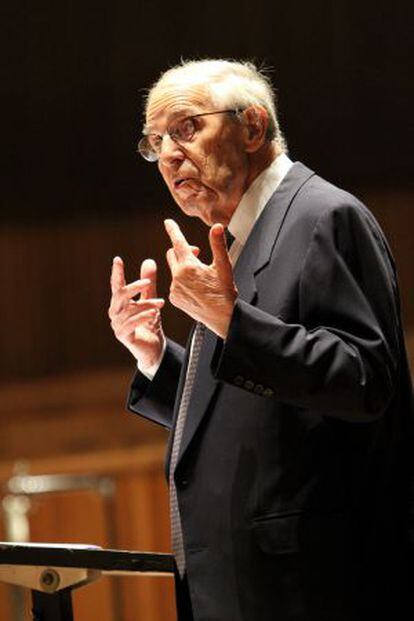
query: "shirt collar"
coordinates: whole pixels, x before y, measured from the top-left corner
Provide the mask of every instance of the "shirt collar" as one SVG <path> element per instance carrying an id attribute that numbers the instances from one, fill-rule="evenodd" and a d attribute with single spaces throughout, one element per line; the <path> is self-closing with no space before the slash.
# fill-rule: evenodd
<path id="1" fill-rule="evenodd" d="M 260 215 L 268 201 L 279 185 L 293 164 L 293 163 L 284 152 L 274 159 L 270 165 L 255 179 L 244 194 L 229 223 L 228 228 L 231 233 L 239 244 L 244 245 L 256 221 Z"/>

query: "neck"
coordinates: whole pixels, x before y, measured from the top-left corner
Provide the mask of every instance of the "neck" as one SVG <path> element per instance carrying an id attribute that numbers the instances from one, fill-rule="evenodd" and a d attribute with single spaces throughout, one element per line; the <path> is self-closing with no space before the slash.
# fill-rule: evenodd
<path id="1" fill-rule="evenodd" d="M 271 141 L 273 142 L 267 142 L 257 151 L 250 155 L 249 169 L 249 173 L 247 177 L 245 191 L 249 187 L 258 176 L 283 152 L 281 147 L 277 142 Z"/>

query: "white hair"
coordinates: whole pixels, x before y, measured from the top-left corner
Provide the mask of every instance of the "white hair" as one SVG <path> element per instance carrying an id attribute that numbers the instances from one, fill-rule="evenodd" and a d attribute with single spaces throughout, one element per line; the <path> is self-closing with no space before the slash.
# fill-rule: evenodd
<path id="1" fill-rule="evenodd" d="M 280 129 L 277 116 L 276 97 L 271 81 L 264 71 L 259 69 L 251 62 L 244 62 L 220 59 L 184 61 L 180 64 L 165 71 L 150 89 L 146 101 L 146 109 L 155 89 L 182 86 L 189 87 L 203 85 L 206 89 L 213 105 L 221 108 L 242 109 L 252 105 L 262 106 L 268 113 L 269 123 L 266 136 L 268 140 L 276 140 L 283 150 L 287 150 L 286 142 Z"/>

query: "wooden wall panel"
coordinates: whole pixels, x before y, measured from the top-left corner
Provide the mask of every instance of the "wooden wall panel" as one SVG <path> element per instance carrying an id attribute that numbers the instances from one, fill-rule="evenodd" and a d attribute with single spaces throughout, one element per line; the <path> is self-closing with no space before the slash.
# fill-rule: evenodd
<path id="1" fill-rule="evenodd" d="M 405 326 L 407 333 L 414 331 L 414 279 L 413 275 L 414 257 L 414 212 L 413 208 L 414 198 L 414 192 L 405 191 L 401 189 L 396 189 L 392 191 L 379 191 L 374 188 L 367 188 L 359 193 L 361 197 L 371 209 L 381 225 L 386 235 L 395 259 L 398 271 L 400 290 L 402 301 L 402 312 Z"/>
<path id="2" fill-rule="evenodd" d="M 5 621 L 11 619 L 12 610 L 11 601 L 11 589 L 7 585 L 0 583 L 0 619 Z M 0 520 L 0 541 L 5 541 L 6 539 L 5 531 L 3 522 L 4 521 Z"/>
<path id="3" fill-rule="evenodd" d="M 109 547 L 115 543 L 111 541 L 110 516 L 110 506 L 107 500 L 96 491 L 73 491 L 62 493 L 56 493 L 33 497 L 30 515 L 31 540 L 35 542 L 60 542 L 83 543 L 98 545 Z M 113 582 L 108 578 L 104 578 L 84 588 L 74 591 L 73 601 L 76 620 L 84 621 L 90 620 L 91 610 L 99 621 L 114 621 L 116 617 L 114 590 Z"/>
<path id="4" fill-rule="evenodd" d="M 93 451 L 122 447 L 128 447 L 165 440 L 167 436 L 165 429 L 125 411 L 125 396 L 134 368 L 113 368 L 104 370 L 79 373 L 22 382 L 0 385 L 0 449 L 1 461 L 37 459 L 53 455 L 89 453 Z"/>
<path id="5" fill-rule="evenodd" d="M 169 551 L 168 524 L 168 515 L 166 497 L 166 484 L 160 481 L 162 473 L 147 473 L 121 477 L 118 484 L 117 523 L 119 528 L 118 540 L 121 548 L 128 546 L 136 550 Z M 161 619 L 173 619 L 174 614 L 173 599 L 173 581 L 168 578 L 141 578 L 137 581 L 134 577 L 123 579 L 121 587 L 123 594 L 125 621 L 133 621 L 140 618 L 150 621 L 157 621 Z"/>
<path id="6" fill-rule="evenodd" d="M 0 382 L 14 378 L 44 377 L 49 374 L 60 374 L 92 367 L 100 368 L 132 363 L 132 357 L 115 339 L 110 328 L 107 313 L 110 297 L 109 276 L 113 256 L 118 253 L 125 258 L 129 279 L 136 278 L 141 261 L 146 257 L 154 257 L 160 263 L 160 291 L 163 296 L 168 290 L 168 269 L 164 258 L 167 245 L 161 214 L 155 217 L 146 211 L 129 216 L 89 219 L 80 217 L 0 227 L 0 276 L 3 303 L 1 307 L 0 338 L 3 354 L 0 363 Z M 184 338 L 189 323 L 183 314 L 178 316 L 170 306 L 164 314 L 169 333 L 176 338 Z M 199 230 L 199 225 L 190 222 L 190 230 Z"/>
<path id="7" fill-rule="evenodd" d="M 168 201 L 155 212 L 147 210 L 104 216 L 63 216 L 59 219 L 8 224 L 0 228 L 0 281 L 2 289 L 0 332 L 2 355 L 0 362 L 0 382 L 58 375 L 88 369 L 133 365 L 132 356 L 113 338 L 107 315 L 110 294 L 108 281 L 112 257 L 117 253 L 125 257 L 128 280 L 136 277 L 141 260 L 150 255 L 159 262 L 160 295 L 168 296 L 170 275 L 164 258 L 168 243 L 161 220 L 172 213 Z M 379 219 L 390 239 L 400 272 L 404 314 L 407 328 L 414 327 L 414 300 L 411 271 L 414 260 L 414 250 L 411 233 L 414 227 L 413 192 L 410 188 L 379 190 L 374 187 L 351 188 L 372 210 Z M 189 322 L 185 315 L 167 303 L 163 312 L 164 324 L 169 335 L 183 342 L 188 331 Z M 202 247 L 202 257 L 209 261 L 207 230 L 197 221 L 183 217 L 175 209 L 174 214 L 190 240 Z"/>
<path id="8" fill-rule="evenodd" d="M 64 542 L 94 544 L 121 549 L 166 552 L 170 550 L 169 533 L 168 497 L 163 464 L 164 446 L 156 445 L 135 449 L 112 451 L 31 461 L 30 468 L 32 474 L 89 474 L 109 476 L 114 484 L 112 496 L 103 496 L 95 490 L 52 493 L 32 496 L 29 514 L 31 541 Z M 164 577 L 107 577 L 74 592 L 74 607 L 77 621 L 89 621 L 94 618 L 104 621 L 135 621 L 140 618 L 149 621 L 172 621 L 175 617 L 173 578 Z M 0 593 L 0 610 L 8 614 L 8 597 L 11 591 L 3 587 Z M 5 482 L 13 472 L 13 464 L 3 464 L 0 468 L 0 484 Z M 26 609 L 29 616 L 30 602 L 26 592 Z"/>

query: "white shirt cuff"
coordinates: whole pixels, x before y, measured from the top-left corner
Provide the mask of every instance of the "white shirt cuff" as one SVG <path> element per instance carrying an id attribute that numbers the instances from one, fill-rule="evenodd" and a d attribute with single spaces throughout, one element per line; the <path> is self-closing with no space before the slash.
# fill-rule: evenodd
<path id="1" fill-rule="evenodd" d="M 143 368 L 139 360 L 137 360 L 137 367 L 140 372 L 151 381 L 152 381 L 160 366 L 165 353 L 166 347 L 166 339 L 164 339 L 162 351 L 160 356 L 158 360 L 152 365 L 148 367 Z"/>

